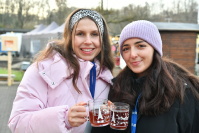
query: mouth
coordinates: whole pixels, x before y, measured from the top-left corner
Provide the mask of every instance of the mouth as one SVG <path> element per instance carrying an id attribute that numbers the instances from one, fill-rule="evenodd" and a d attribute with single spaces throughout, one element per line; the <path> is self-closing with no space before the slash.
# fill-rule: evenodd
<path id="1" fill-rule="evenodd" d="M 135 66 L 139 65 L 141 61 L 136 61 L 131 63 L 133 64 L 131 65 Z"/>
<path id="2" fill-rule="evenodd" d="M 89 52 L 93 50 L 95 49 L 93 48 L 88 48 L 90 49 L 82 48 L 80 49 L 85 52 Z"/>
<path id="3" fill-rule="evenodd" d="M 83 53 L 86 54 L 91 54 L 94 50 L 96 48 L 80 48 Z"/>

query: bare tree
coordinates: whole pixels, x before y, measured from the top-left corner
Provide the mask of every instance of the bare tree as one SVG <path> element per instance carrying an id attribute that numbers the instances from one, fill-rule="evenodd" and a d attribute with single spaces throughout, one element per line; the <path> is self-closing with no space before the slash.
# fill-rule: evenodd
<path id="1" fill-rule="evenodd" d="M 166 0 L 155 3 L 150 3 L 150 4 L 146 2 L 144 6 L 136 5 L 131 4 L 121 9 L 104 9 L 103 4 L 105 3 L 101 0 L 96 8 L 92 8 L 102 14 L 105 18 L 107 22 L 110 26 L 111 33 L 116 34 L 120 33 L 121 29 L 128 23 L 140 19 L 144 19 L 152 21 L 167 22 L 176 22 L 193 23 L 197 23 L 197 17 L 198 5 L 196 0 L 174 0 L 170 7 L 165 4 Z M 57 22 L 60 26 L 64 22 L 66 17 L 76 8 L 74 7 L 69 8 L 67 5 L 67 0 L 54 0 L 55 4 L 53 5 L 47 0 L 0 0 L 0 27 L 25 28 L 30 28 L 35 25 L 43 23 L 44 24 L 49 24 L 53 21 Z"/>
<path id="2" fill-rule="evenodd" d="M 57 11 L 55 12 L 55 16 L 54 17 L 56 21 L 58 24 L 62 24 L 69 13 L 69 11 L 67 9 L 67 0 L 54 0 L 56 1 Z"/>

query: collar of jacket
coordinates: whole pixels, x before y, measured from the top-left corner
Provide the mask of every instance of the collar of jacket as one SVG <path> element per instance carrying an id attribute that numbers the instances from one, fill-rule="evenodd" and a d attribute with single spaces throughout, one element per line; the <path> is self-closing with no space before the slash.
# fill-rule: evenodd
<path id="1" fill-rule="evenodd" d="M 39 62 L 38 66 L 39 72 L 40 75 L 49 86 L 53 89 L 55 88 L 64 80 L 71 77 L 73 73 L 73 70 L 71 70 L 70 72 L 69 67 L 65 60 L 59 53 L 55 53 L 52 57 L 40 62 Z M 85 79 L 90 73 L 90 71 L 93 66 L 93 65 L 90 61 L 86 61 L 78 58 L 78 59 L 80 66 L 80 73 L 79 75 L 80 77 Z M 111 80 L 113 77 L 111 71 L 106 68 L 103 69 L 99 75 L 98 73 L 100 68 L 99 63 L 96 59 L 95 64 L 96 62 L 97 78 L 95 79 L 99 79 L 100 78 L 106 82 L 110 84 L 112 83 Z"/>

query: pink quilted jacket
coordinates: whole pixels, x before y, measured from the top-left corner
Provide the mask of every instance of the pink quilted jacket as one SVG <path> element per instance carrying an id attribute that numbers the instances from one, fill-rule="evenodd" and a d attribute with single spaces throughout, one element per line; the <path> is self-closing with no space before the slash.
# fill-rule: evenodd
<path id="1" fill-rule="evenodd" d="M 16 96 L 14 101 L 13 106 L 8 124 L 9 127 L 13 133 L 70 133 L 83 133 L 86 126 L 86 123 L 78 127 L 71 127 L 68 122 L 67 115 L 69 108 L 77 103 L 82 102 L 86 102 L 92 99 L 89 89 L 88 79 L 90 70 L 93 65 L 91 62 L 79 59 L 80 67 L 80 74 L 77 83 L 78 87 L 82 93 L 80 94 L 75 90 L 72 84 L 72 80 L 70 77 L 73 72 L 70 72 L 67 64 L 63 58 L 60 54 L 56 53 L 52 58 L 41 61 L 38 65 L 35 63 L 30 66 L 25 73 L 23 78 L 18 88 Z M 104 69 L 97 77 L 96 83 L 95 98 L 107 98 L 111 82 L 112 76 L 111 72 L 107 69 Z M 96 63 L 97 69 L 97 73 L 99 70 L 99 62 Z"/>

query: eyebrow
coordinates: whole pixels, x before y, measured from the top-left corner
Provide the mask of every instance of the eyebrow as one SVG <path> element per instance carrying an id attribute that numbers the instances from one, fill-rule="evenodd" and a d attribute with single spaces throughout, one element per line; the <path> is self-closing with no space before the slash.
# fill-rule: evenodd
<path id="1" fill-rule="evenodd" d="M 143 42 L 147 42 L 142 40 L 140 41 L 138 41 L 133 44 L 135 45 Z M 123 44 L 125 45 L 121 45 L 123 46 L 121 47 L 128 46 L 128 44 Z"/>
<path id="2" fill-rule="evenodd" d="M 85 32 L 85 30 L 79 29 L 75 29 L 76 32 Z M 98 32 L 99 34 L 99 31 L 97 30 L 93 30 L 90 32 Z"/>
<path id="3" fill-rule="evenodd" d="M 147 42 L 142 40 L 141 41 L 137 41 L 136 43 L 133 44 L 138 44 L 143 42 Z"/>

